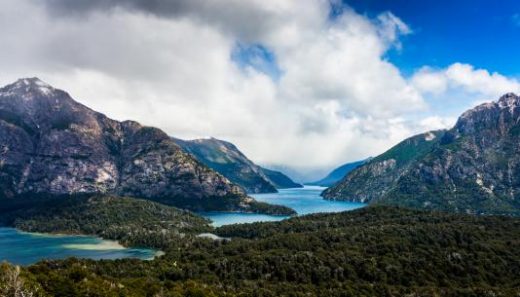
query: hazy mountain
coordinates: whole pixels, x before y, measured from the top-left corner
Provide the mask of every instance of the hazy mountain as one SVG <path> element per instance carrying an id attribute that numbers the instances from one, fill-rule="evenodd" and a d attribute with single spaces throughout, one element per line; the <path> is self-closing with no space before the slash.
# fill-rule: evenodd
<path id="1" fill-rule="evenodd" d="M 324 168 L 294 167 L 294 166 L 275 164 L 271 163 L 262 165 L 272 170 L 283 172 L 287 176 L 296 183 L 303 184 L 317 180 L 327 175 L 330 171 L 330 167 Z"/>
<path id="2" fill-rule="evenodd" d="M 207 139 L 199 139 L 187 141 L 178 139 L 174 139 L 185 151 L 191 154 L 201 162 L 228 178 L 231 181 L 242 187 L 249 193 L 270 193 L 277 192 L 277 188 L 295 187 L 300 186 L 281 173 L 262 168 L 254 163 L 249 159 L 232 143 L 213 138 Z"/>
<path id="3" fill-rule="evenodd" d="M 453 128 L 447 131 L 430 132 L 409 138 L 373 160 L 351 172 L 337 185 L 325 191 L 323 195 L 328 199 L 338 199 L 401 205 L 406 206 L 474 213 L 520 214 L 520 98 L 514 94 L 505 94 L 497 102 L 485 103 L 463 113 Z"/>
<path id="4" fill-rule="evenodd" d="M 333 170 L 325 177 L 319 180 L 314 182 L 308 183 L 310 185 L 315 185 L 320 186 L 329 187 L 333 185 L 344 178 L 348 173 L 370 160 L 368 158 L 367 160 L 363 160 L 344 164 L 338 167 Z"/>
<path id="5" fill-rule="evenodd" d="M 265 175 L 268 179 L 277 189 L 294 188 L 300 188 L 304 186 L 300 184 L 295 182 L 289 177 L 283 173 L 279 171 L 269 169 L 261 167 L 262 170 Z"/>
<path id="6" fill-rule="evenodd" d="M 110 194 L 146 198 L 185 208 L 207 210 L 254 210 L 257 202 L 246 196 L 245 192 L 226 178 L 201 163 L 185 152 L 167 135 L 157 128 L 145 127 L 134 121 L 118 122 L 88 108 L 72 99 L 66 92 L 54 88 L 35 78 L 23 79 L 0 89 L 0 199 L 8 199 L 32 197 L 37 198 L 89 194 Z"/>

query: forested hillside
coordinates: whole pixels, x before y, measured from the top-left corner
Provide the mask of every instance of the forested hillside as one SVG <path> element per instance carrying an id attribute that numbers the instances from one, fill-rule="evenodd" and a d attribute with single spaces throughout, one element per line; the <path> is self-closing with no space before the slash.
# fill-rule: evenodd
<path id="1" fill-rule="evenodd" d="M 346 213 L 311 215 L 274 223 L 260 223 L 222 227 L 215 231 L 220 235 L 232 238 L 229 240 L 190 239 L 179 243 L 166 250 L 165 256 L 149 262 L 134 260 L 102 261 L 81 260 L 47 261 L 26 268 L 21 272 L 28 287 L 40 286 L 42 291 L 52 296 L 476 296 L 518 296 L 520 289 L 520 222 L 518 218 L 457 215 L 409 210 L 391 207 L 370 207 Z"/>

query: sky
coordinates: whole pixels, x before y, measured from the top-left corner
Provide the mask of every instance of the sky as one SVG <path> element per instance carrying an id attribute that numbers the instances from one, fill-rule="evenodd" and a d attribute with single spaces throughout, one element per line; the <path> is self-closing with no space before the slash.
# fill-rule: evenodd
<path id="1" fill-rule="evenodd" d="M 145 125 L 159 127 L 174 137 L 189 139 L 211 136 L 233 142 L 256 163 L 297 172 L 300 180 L 311 180 L 344 163 L 378 155 L 408 136 L 427 131 L 451 127 L 462 112 L 480 103 L 495 100 L 507 92 L 520 92 L 520 2 L 515 0 L 492 1 L 368 0 L 155 0 L 3 0 L 0 5 L 0 84 L 5 85 L 23 77 L 38 77 L 53 86 L 67 91 L 78 101 L 117 120 L 135 119 Z"/>

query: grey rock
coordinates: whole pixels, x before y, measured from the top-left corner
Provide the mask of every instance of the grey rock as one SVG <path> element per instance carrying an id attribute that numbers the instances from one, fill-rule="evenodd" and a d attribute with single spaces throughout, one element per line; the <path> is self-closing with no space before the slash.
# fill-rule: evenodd
<path id="1" fill-rule="evenodd" d="M 410 138 L 347 175 L 338 185 L 327 190 L 323 195 L 327 198 L 399 205 L 403 206 L 482 214 L 497 214 L 520 215 L 520 97 L 511 93 L 501 97 L 498 101 L 482 104 L 462 114 L 453 128 L 447 131 L 432 132 L 435 137 L 427 142 L 424 134 Z M 384 166 L 392 161 L 392 156 L 395 160 L 395 166 Z"/>
<path id="2" fill-rule="evenodd" d="M 117 122 L 75 101 L 66 92 L 54 88 L 35 78 L 21 80 L 0 89 L 0 198 L 13 199 L 22 197 L 91 194 L 112 194 L 147 198 L 178 206 L 196 209 L 221 209 L 232 210 L 247 207 L 249 199 L 242 189 L 184 152 L 169 136 L 159 129 L 143 126 L 133 121 Z"/>

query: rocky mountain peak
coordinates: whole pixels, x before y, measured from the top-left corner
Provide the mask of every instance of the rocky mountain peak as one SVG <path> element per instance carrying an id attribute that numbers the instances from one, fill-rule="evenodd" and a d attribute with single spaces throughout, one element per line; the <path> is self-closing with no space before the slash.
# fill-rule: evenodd
<path id="1" fill-rule="evenodd" d="M 26 99 L 33 98 L 39 96 L 50 96 L 56 91 L 53 87 L 36 77 L 31 78 L 22 78 L 11 84 L 6 86 L 0 90 L 0 96 L 20 96 Z"/>
<path id="2" fill-rule="evenodd" d="M 501 108 L 512 108 L 520 106 L 520 97 L 513 93 L 508 93 L 504 95 L 497 101 L 498 106 Z"/>
<path id="3" fill-rule="evenodd" d="M 463 134 L 471 134 L 475 133 L 480 134 L 484 131 L 499 131 L 505 134 L 511 126 L 516 125 L 517 121 L 520 116 L 520 97 L 513 93 L 507 93 L 499 98 L 497 101 L 484 103 L 463 113 L 459 118 L 455 126 L 455 132 Z"/>
<path id="4" fill-rule="evenodd" d="M 0 89 L 0 198 L 19 199 L 38 197 L 61 197 L 69 195 L 110 194 L 150 199 L 190 209 L 222 209 L 227 210 L 252 209 L 256 202 L 246 196 L 242 189 L 211 169 L 195 160 L 192 156 L 186 153 L 160 129 L 143 126 L 134 121 L 117 122 L 79 103 L 64 91 L 54 88 L 37 78 L 23 78 Z"/>
<path id="5" fill-rule="evenodd" d="M 329 199 L 348 200 L 394 204 L 409 207 L 415 207 L 473 213 L 498 214 L 520 214 L 520 150 L 518 146 L 520 139 L 520 97 L 512 93 L 507 93 L 496 101 L 482 104 L 465 112 L 458 120 L 455 127 L 440 134 L 430 141 L 416 142 L 417 136 L 407 139 L 371 161 L 349 173 L 341 182 L 325 191 L 324 196 Z M 395 161 L 395 166 L 386 166 L 390 162 Z"/>

